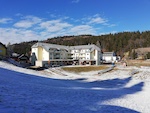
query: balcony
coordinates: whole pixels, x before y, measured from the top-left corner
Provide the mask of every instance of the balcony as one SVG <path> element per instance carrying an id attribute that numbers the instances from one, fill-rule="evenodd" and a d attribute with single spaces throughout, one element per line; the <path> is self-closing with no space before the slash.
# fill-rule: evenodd
<path id="1" fill-rule="evenodd" d="M 74 53 L 79 53 L 81 51 L 77 50 L 73 50 L 71 51 L 72 55 Z"/>

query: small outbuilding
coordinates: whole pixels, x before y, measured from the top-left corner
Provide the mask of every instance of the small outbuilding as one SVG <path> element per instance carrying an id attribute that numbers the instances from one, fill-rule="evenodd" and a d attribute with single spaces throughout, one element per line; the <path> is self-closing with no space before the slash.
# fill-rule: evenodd
<path id="1" fill-rule="evenodd" d="M 103 52 L 102 57 L 102 62 L 105 63 L 109 63 L 116 62 L 117 58 L 116 54 L 114 53 L 116 52 Z"/>
<path id="2" fill-rule="evenodd" d="M 11 57 L 11 59 L 12 59 L 18 62 L 23 63 L 28 63 L 29 61 L 29 57 L 24 54 L 20 55 L 16 53 L 13 53 Z"/>

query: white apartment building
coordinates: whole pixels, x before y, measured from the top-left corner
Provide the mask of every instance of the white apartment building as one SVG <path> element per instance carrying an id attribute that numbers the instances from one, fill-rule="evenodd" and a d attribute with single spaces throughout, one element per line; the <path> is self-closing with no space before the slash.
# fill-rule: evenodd
<path id="1" fill-rule="evenodd" d="M 74 60 L 79 60 L 79 64 L 85 63 L 88 64 L 86 63 L 90 64 L 94 63 L 94 64 L 98 65 L 100 64 L 100 60 L 101 52 L 100 48 L 93 44 L 89 45 L 72 46 L 70 47 L 71 53 L 71 58 Z"/>
<path id="2" fill-rule="evenodd" d="M 70 65 L 75 63 L 76 64 L 85 64 L 98 65 L 100 64 L 100 60 L 101 52 L 100 48 L 95 45 L 89 45 L 71 46 L 58 45 L 54 44 L 42 43 L 39 42 L 35 44 L 30 48 L 32 49 L 31 56 L 31 61 L 33 65 L 40 66 L 42 67 L 46 65 L 67 65 L 71 64 Z"/>

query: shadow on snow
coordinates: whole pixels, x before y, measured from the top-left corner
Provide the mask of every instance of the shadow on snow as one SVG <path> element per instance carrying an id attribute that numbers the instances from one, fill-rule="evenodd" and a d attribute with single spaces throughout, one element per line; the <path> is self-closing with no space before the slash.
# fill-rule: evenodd
<path id="1" fill-rule="evenodd" d="M 28 113 L 32 113 L 36 112 L 37 113 L 109 113 L 113 112 L 118 113 L 122 112 L 133 113 L 138 113 L 140 112 L 127 108 L 118 106 L 106 105 L 101 104 L 105 101 L 112 99 L 116 99 L 125 96 L 129 94 L 134 94 L 140 91 L 142 91 L 142 88 L 144 84 L 143 82 L 136 84 L 130 87 L 124 87 L 126 84 L 130 82 L 131 78 L 119 79 L 115 79 L 105 80 L 90 82 L 84 82 L 83 79 L 71 80 L 64 80 L 48 78 L 21 73 L 1 68 L 0 69 L 0 109 L 1 113 L 11 112 L 12 113 L 21 113 L 23 112 Z"/>

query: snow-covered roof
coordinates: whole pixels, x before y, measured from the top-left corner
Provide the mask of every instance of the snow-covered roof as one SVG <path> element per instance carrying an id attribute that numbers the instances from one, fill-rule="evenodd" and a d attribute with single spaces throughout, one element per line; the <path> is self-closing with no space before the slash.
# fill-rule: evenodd
<path id="1" fill-rule="evenodd" d="M 54 48 L 60 50 L 58 49 L 63 49 L 68 50 L 70 48 L 67 46 L 59 45 L 55 44 L 51 44 L 38 42 L 38 43 L 35 44 L 31 47 L 34 48 L 39 47 L 39 46 L 43 47 L 46 51 L 49 51 L 50 48 Z"/>
<path id="2" fill-rule="evenodd" d="M 103 52 L 103 56 L 115 56 L 115 53 L 113 52 Z"/>
<path id="3" fill-rule="evenodd" d="M 100 51 L 100 48 L 93 44 L 89 44 L 91 45 L 84 45 L 74 46 L 70 46 L 70 49 L 73 50 L 88 49 L 90 49 L 92 51 L 95 49 L 99 51 Z"/>
<path id="4" fill-rule="evenodd" d="M 60 50 L 58 49 L 71 50 L 75 50 L 86 49 L 90 49 L 90 51 L 93 51 L 95 49 L 99 51 L 100 51 L 100 48 L 93 44 L 89 45 L 85 45 L 73 46 L 68 46 L 53 44 L 52 44 L 37 42 L 39 43 L 34 44 L 32 47 L 32 48 L 36 48 L 40 46 L 42 47 L 47 51 L 49 51 L 50 48 L 54 48 Z"/>

